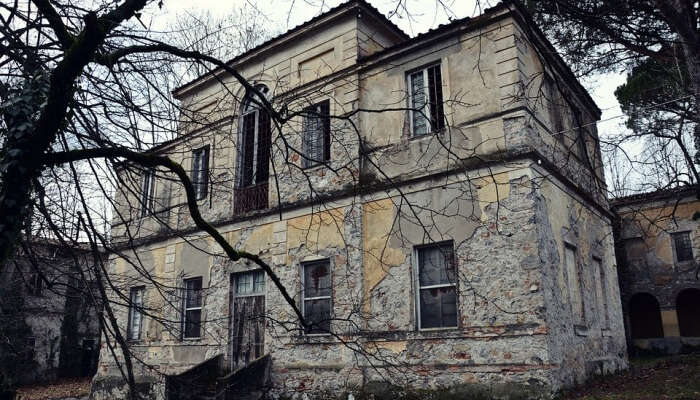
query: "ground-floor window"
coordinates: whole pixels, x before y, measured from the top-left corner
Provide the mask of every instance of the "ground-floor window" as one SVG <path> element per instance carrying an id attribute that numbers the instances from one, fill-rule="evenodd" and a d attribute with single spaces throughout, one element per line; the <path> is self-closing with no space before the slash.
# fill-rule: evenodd
<path id="1" fill-rule="evenodd" d="M 185 280 L 184 294 L 183 325 L 184 327 L 183 332 L 183 338 L 199 338 L 201 335 L 202 297 L 202 277 L 198 277 Z"/>
<path id="2" fill-rule="evenodd" d="M 332 287 L 331 284 L 330 261 L 326 259 L 302 264 L 302 305 L 304 318 L 307 325 L 304 333 L 311 334 L 330 333 Z"/>
<path id="3" fill-rule="evenodd" d="M 416 247 L 415 252 L 417 260 L 417 282 L 418 292 L 417 297 L 418 313 L 418 329 L 458 327 L 457 298 L 457 278 L 453 244 L 452 242 L 443 243 Z"/>

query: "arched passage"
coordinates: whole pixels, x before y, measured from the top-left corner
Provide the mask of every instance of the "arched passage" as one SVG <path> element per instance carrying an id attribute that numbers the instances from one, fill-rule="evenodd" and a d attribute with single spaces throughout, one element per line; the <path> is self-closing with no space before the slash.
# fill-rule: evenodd
<path id="1" fill-rule="evenodd" d="M 686 337 L 700 337 L 700 289 L 690 288 L 692 289 L 686 289 L 680 292 L 676 300 L 676 306 L 678 321 L 679 323 L 680 335 Z"/>
<path id="2" fill-rule="evenodd" d="M 652 338 L 661 338 L 664 336 L 659 303 L 653 295 L 646 293 L 638 293 L 631 297 L 629 311 L 631 330 L 631 335 L 632 339 Z"/>

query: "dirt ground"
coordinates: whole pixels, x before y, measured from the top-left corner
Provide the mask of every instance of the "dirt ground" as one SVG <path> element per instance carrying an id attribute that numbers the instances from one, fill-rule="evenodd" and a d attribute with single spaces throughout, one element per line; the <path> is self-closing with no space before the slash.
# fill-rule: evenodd
<path id="1" fill-rule="evenodd" d="M 576 388 L 561 396 L 559 400 L 681 400 L 700 399 L 700 354 L 651 358 L 634 358 L 630 360 L 631 368 L 627 371 L 615 375 L 597 378 L 580 387 Z"/>
<path id="2" fill-rule="evenodd" d="M 17 390 L 17 399 L 24 400 L 43 400 L 65 398 L 80 398 L 88 395 L 90 388 L 90 378 L 81 378 L 79 379 L 68 379 L 59 381 L 45 385 L 34 385 L 22 387 Z"/>

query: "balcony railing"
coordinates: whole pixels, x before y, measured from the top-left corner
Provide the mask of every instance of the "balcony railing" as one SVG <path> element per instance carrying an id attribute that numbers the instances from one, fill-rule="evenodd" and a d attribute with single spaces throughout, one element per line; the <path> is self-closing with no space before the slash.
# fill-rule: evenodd
<path id="1" fill-rule="evenodd" d="M 266 182 L 242 188 L 237 188 L 234 193 L 234 213 L 237 214 L 245 213 L 251 211 L 264 209 L 268 207 L 268 188 L 269 184 Z"/>

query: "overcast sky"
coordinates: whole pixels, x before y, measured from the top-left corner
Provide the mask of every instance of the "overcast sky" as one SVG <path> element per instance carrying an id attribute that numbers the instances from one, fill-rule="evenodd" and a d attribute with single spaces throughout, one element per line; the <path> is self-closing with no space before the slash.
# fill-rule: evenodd
<path id="1" fill-rule="evenodd" d="M 174 19 L 178 14 L 191 10 L 208 10 L 216 14 L 225 14 L 235 7 L 247 6 L 256 8 L 261 12 L 276 31 L 283 32 L 305 22 L 322 12 L 341 3 L 341 0 L 199 0 L 164 0 L 162 12 L 164 17 L 160 20 Z M 449 12 L 443 7 L 436 7 L 437 0 L 405 0 L 406 7 L 412 14 L 410 19 L 402 9 L 398 14 L 391 17 L 392 21 L 411 36 L 424 32 L 441 24 L 449 22 L 449 18 L 461 18 L 480 14 L 481 10 L 476 7 L 476 0 L 442 0 Z M 617 133 L 621 128 L 625 118 L 619 118 L 622 113 L 613 91 L 624 82 L 624 74 L 607 74 L 593 77 L 584 82 L 582 82 L 603 112 L 598 128 L 599 134 L 604 135 Z M 392 13 L 396 8 L 397 0 L 367 0 L 385 15 Z M 488 6 L 486 0 L 481 0 L 483 6 Z M 491 4 L 497 3 L 491 0 Z"/>

